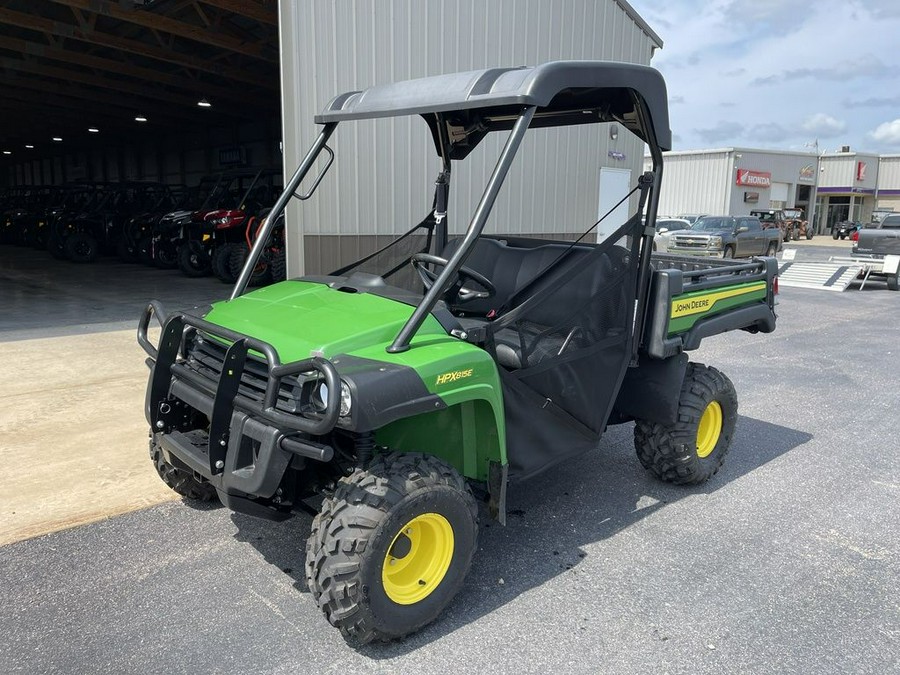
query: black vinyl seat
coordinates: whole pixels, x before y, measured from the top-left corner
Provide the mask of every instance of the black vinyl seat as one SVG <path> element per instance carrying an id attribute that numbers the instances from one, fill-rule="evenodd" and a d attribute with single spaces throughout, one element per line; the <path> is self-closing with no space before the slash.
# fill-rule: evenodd
<path id="1" fill-rule="evenodd" d="M 519 321 L 492 332 L 496 357 L 499 364 L 512 369 L 534 364 L 546 358 L 560 355 L 566 350 L 579 344 L 582 334 L 580 326 L 572 323 L 572 315 L 585 307 L 608 286 L 614 284 L 627 269 L 627 251 L 616 245 L 598 256 L 596 261 L 575 272 L 573 277 L 564 279 L 588 254 L 597 253 L 596 246 L 553 242 L 527 246 L 516 246 L 499 239 L 479 238 L 464 265 L 490 278 L 497 290 L 493 297 L 473 300 L 451 308 L 465 331 L 469 332 L 503 316 L 497 313 L 512 310 L 536 295 L 545 294 L 548 301 L 534 303 L 527 313 L 527 320 Z M 619 302 L 596 311 L 611 313 L 606 322 L 611 332 L 616 333 L 614 313 Z M 448 243 L 442 256 L 449 259 L 461 243 L 459 238 Z"/>

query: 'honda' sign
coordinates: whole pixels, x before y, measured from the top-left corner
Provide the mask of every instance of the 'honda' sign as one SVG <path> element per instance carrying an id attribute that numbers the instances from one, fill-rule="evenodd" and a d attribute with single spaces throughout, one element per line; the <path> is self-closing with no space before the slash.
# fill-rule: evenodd
<path id="1" fill-rule="evenodd" d="M 736 184 L 742 186 L 746 186 L 762 188 L 769 188 L 771 184 L 771 173 L 742 169 L 738 169 Z"/>

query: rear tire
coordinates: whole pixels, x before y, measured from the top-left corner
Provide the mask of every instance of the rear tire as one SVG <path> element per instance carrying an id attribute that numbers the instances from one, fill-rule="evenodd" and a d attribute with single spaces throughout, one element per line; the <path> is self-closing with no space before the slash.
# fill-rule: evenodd
<path id="1" fill-rule="evenodd" d="M 641 464 L 661 480 L 678 484 L 697 484 L 705 482 L 719 470 L 729 450 L 736 422 L 738 404 L 735 390 L 732 382 L 717 369 L 700 364 L 689 363 L 680 396 L 676 423 L 670 426 L 639 420 L 635 422 L 634 445 Z"/>
<path id="2" fill-rule="evenodd" d="M 150 456 L 156 471 L 165 484 L 178 494 L 188 499 L 203 502 L 209 501 L 216 497 L 216 491 L 213 485 L 202 479 L 197 478 L 193 472 L 188 468 L 174 465 L 166 461 L 161 450 L 151 439 L 150 444 Z"/>
<path id="3" fill-rule="evenodd" d="M 454 468 L 432 455 L 395 453 L 376 456 L 366 470 L 358 469 L 340 481 L 332 497 L 326 498 L 313 522 L 306 550 L 306 579 L 311 592 L 330 623 L 349 640 L 363 644 L 375 640 L 386 641 L 408 635 L 434 620 L 461 588 L 476 548 L 478 531 L 478 507 L 465 481 Z"/>
<path id="4" fill-rule="evenodd" d="M 93 236 L 83 233 L 74 233 L 68 237 L 65 243 L 65 251 L 67 256 L 71 261 L 82 264 L 91 263 L 95 261 L 99 254 L 99 246 L 97 241 Z"/>

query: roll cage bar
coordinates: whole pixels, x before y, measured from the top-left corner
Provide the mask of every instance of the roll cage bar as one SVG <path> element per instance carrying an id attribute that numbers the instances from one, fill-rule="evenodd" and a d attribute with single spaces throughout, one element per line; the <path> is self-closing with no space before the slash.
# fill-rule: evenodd
<path id="1" fill-rule="evenodd" d="M 633 361 L 645 320 L 652 245 L 662 171 L 662 152 L 671 148 L 666 87 L 661 75 L 653 67 L 598 61 L 559 61 L 528 68 L 499 68 L 430 77 L 345 93 L 335 97 L 313 121 L 324 126 L 279 197 L 259 233 L 232 292 L 231 300 L 242 295 L 278 218 L 303 181 L 323 150 L 333 157 L 327 142 L 340 122 L 346 121 L 421 114 L 430 130 L 443 167 L 436 183 L 434 212 L 438 245 L 446 243 L 446 212 L 452 159 L 464 159 L 490 131 L 511 131 L 470 222 L 461 244 L 388 348 L 389 353 L 407 351 L 410 341 L 451 283 L 481 234 L 502 184 L 528 128 L 564 126 L 617 121 L 648 144 L 653 168 L 641 177 L 649 189 L 646 220 L 639 264 L 637 307 L 634 329 Z M 322 179 L 319 175 L 304 198 L 308 198 Z"/>

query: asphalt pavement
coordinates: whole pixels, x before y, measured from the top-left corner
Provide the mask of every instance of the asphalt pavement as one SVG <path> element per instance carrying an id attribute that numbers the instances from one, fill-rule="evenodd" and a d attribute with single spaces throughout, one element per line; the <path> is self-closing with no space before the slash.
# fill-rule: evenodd
<path id="1" fill-rule="evenodd" d="M 632 424 L 610 428 L 597 449 L 511 489 L 507 527 L 483 519 L 477 555 L 462 592 L 437 621 L 402 642 L 356 648 L 346 643 L 317 610 L 303 580 L 303 550 L 311 519 L 304 515 L 280 524 L 176 501 L 0 548 L 0 673 L 436 673 L 477 671 L 487 673 L 888 673 L 900 671 L 900 477 L 897 443 L 900 403 L 900 294 L 870 285 L 842 293 L 782 288 L 777 332 L 767 336 L 735 332 L 706 340 L 692 358 L 719 368 L 736 383 L 741 412 L 731 452 L 720 472 L 706 485 L 686 488 L 659 483 L 642 469 L 632 449 Z"/>

